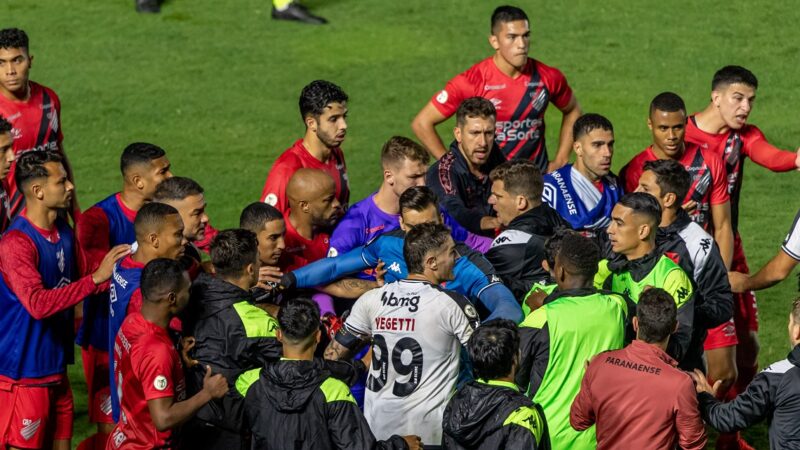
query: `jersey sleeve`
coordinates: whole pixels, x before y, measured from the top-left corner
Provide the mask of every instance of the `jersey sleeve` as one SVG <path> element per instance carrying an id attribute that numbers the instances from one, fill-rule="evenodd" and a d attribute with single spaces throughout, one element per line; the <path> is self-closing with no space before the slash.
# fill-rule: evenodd
<path id="1" fill-rule="evenodd" d="M 668 343 L 667 353 L 678 361 L 682 360 L 691 344 L 692 336 L 692 332 L 694 325 L 694 294 L 691 281 L 684 271 L 677 267 L 668 273 L 665 279 L 663 289 L 671 295 L 676 303 L 677 307 L 677 313 L 678 329 L 671 336 Z"/>
<path id="2" fill-rule="evenodd" d="M 728 186 L 726 172 L 721 160 L 716 157 L 711 157 L 706 159 L 712 172 L 712 183 L 710 197 L 710 201 L 711 205 L 719 205 L 729 201 L 730 197 L 728 191 Z M 703 152 L 704 159 L 707 154 L 709 153 Z"/>
<path id="3" fill-rule="evenodd" d="M 456 310 L 446 315 L 445 320 L 450 332 L 457 338 L 462 345 L 466 346 L 473 332 L 479 324 L 479 317 L 477 311 L 463 295 L 453 292 L 445 292 L 453 301 Z"/>
<path id="4" fill-rule="evenodd" d="M 349 315 L 346 319 L 344 326 L 350 333 L 360 336 L 369 336 L 372 334 L 373 304 L 376 301 L 375 296 L 380 294 L 380 290 L 374 290 L 368 292 L 360 297 L 355 303 Z"/>
<path id="5" fill-rule="evenodd" d="M 462 73 L 450 80 L 445 87 L 431 98 L 431 103 L 446 118 L 452 116 L 456 111 L 458 107 L 464 99 L 477 95 L 473 86 L 466 73 Z"/>
<path id="6" fill-rule="evenodd" d="M 589 364 L 581 383 L 581 387 L 570 408 L 570 424 L 573 429 L 579 431 L 585 430 L 595 424 L 596 420 L 596 415 L 594 408 L 592 390 L 592 381 L 594 377 L 594 373 L 600 363 L 597 359 Z"/>
<path id="7" fill-rule="evenodd" d="M 516 378 L 517 385 L 526 390 L 529 398 L 533 398 L 540 387 L 547 368 L 549 364 L 550 346 L 549 332 L 546 308 L 539 308 L 531 313 L 520 325 L 519 331 L 520 335 L 520 363 Z"/>
<path id="8" fill-rule="evenodd" d="M 336 227 L 330 237 L 330 246 L 328 256 L 338 256 L 364 244 L 365 236 L 364 230 L 365 226 L 360 215 L 356 214 L 350 214 L 355 211 L 351 208 L 345 215 Z"/>
<path id="9" fill-rule="evenodd" d="M 289 154 L 284 153 L 276 160 L 267 177 L 261 196 L 261 201 L 275 207 L 282 213 L 286 213 L 289 208 L 288 201 L 285 191 L 287 185 L 291 177 L 301 165 L 298 160 Z"/>
<path id="10" fill-rule="evenodd" d="M 627 193 L 634 192 L 638 186 L 638 182 L 642 171 L 640 166 L 638 163 L 638 158 L 635 157 L 623 167 L 619 174 L 620 183 L 623 187 L 623 191 Z"/>
<path id="11" fill-rule="evenodd" d="M 140 381 L 145 400 L 151 400 L 173 396 L 175 391 L 175 381 L 173 377 L 173 369 L 176 362 L 168 349 L 160 342 L 156 343 L 151 340 L 144 340 L 140 342 L 140 347 L 131 352 L 131 365 L 135 373 L 136 378 Z M 149 342 L 154 342 L 150 345 L 145 344 Z"/>
<path id="12" fill-rule="evenodd" d="M 562 109 L 566 107 L 572 99 L 573 95 L 573 92 L 564 75 L 559 69 L 547 66 L 547 68 L 542 75 L 546 74 L 545 81 L 551 95 L 550 100 L 557 108 Z"/>
<path id="13" fill-rule="evenodd" d="M 76 305 L 88 295 L 102 292 L 102 285 L 95 285 L 90 274 L 60 288 L 46 289 L 38 269 L 39 256 L 35 244 L 23 233 L 16 231 L 10 231 L 0 241 L 0 273 L 10 289 L 17 297 L 23 306 L 34 319 L 40 320 Z"/>
<path id="14" fill-rule="evenodd" d="M 800 262 L 800 210 L 799 210 L 786 237 L 783 242 L 781 248 L 787 255 Z"/>
<path id="15" fill-rule="evenodd" d="M 750 125 L 747 134 L 745 138 L 744 153 L 757 164 L 770 170 L 776 172 L 784 172 L 796 169 L 796 162 L 797 154 L 794 152 L 782 150 L 770 144 L 762 132 L 756 127 Z"/>
<path id="16" fill-rule="evenodd" d="M 62 154 L 64 153 L 64 149 L 63 140 L 64 140 L 62 124 L 62 115 L 60 98 L 58 96 L 54 91 L 50 90 L 49 94 L 50 94 L 52 100 L 57 114 L 57 137 L 58 147 Z"/>
<path id="17" fill-rule="evenodd" d="M 697 397 L 693 382 L 686 375 L 680 387 L 675 394 L 676 401 L 675 408 L 676 412 L 675 423 L 679 440 L 680 448 L 686 450 L 701 450 L 706 448 L 707 438 L 704 424 L 700 415 Z"/>
<path id="18" fill-rule="evenodd" d="M 84 273 L 91 273 L 97 268 L 107 252 L 110 250 L 110 235 L 108 218 L 102 208 L 94 206 L 81 214 L 77 222 L 76 231 L 76 237 L 85 258 L 85 264 Z"/>

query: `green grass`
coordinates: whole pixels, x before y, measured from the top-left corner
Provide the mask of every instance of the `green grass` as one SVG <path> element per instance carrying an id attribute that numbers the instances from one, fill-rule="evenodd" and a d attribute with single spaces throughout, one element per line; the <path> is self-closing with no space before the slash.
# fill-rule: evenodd
<path id="1" fill-rule="evenodd" d="M 306 2 L 315 12 L 330 19 L 330 26 L 316 27 L 270 21 L 267 0 L 170 0 L 158 16 L 135 15 L 132 0 L 4 0 L 1 26 L 19 26 L 29 32 L 35 57 L 33 79 L 52 87 L 61 95 L 66 148 L 74 164 L 81 204 L 85 208 L 120 187 L 117 158 L 123 147 L 134 140 L 152 141 L 167 148 L 177 174 L 192 176 L 205 186 L 213 223 L 220 228 L 235 226 L 240 208 L 258 197 L 271 161 L 304 132 L 297 110 L 297 95 L 304 84 L 322 77 L 342 85 L 350 95 L 350 131 L 345 144 L 354 199 L 360 199 L 379 184 L 378 151 L 383 142 L 394 134 L 411 135 L 409 124 L 416 112 L 448 79 L 490 53 L 487 38 L 488 18 L 495 3 L 475 0 L 445 1 L 314 0 Z M 707 101 L 711 74 L 720 66 L 733 63 L 748 66 L 760 77 L 759 101 L 751 119 L 779 146 L 792 149 L 800 143 L 796 106 L 800 96 L 795 73 L 799 56 L 798 10 L 785 3 L 760 0 L 635 2 L 578 0 L 570 2 L 522 2 L 532 19 L 532 55 L 563 70 L 585 110 L 603 113 L 615 123 L 617 145 L 616 170 L 650 142 L 645 115 L 650 98 L 665 89 L 681 93 L 691 110 L 699 110 Z M 800 203 L 795 197 L 798 174 L 774 175 L 748 162 L 743 204 L 742 232 L 752 268 L 759 268 L 778 248 Z M 760 294 L 762 365 L 784 357 L 788 349 L 785 327 L 787 309 L 797 289 L 793 279 Z M 80 368 L 71 369 L 77 409 L 75 443 L 88 432 Z M 551 150 L 556 147 L 559 117 L 551 107 L 548 134 Z M 759 449 L 768 447 L 763 425 L 748 434 Z M 448 143 L 450 124 L 439 129 Z"/>

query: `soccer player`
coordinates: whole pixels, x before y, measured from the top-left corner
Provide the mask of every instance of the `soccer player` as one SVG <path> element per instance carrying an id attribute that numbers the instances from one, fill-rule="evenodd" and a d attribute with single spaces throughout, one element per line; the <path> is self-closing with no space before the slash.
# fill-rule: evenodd
<path id="1" fill-rule="evenodd" d="M 707 439 L 703 422 L 698 411 L 698 404 L 691 378 L 684 372 L 676 368 L 677 362 L 666 353 L 667 343 L 677 324 L 675 301 L 663 289 L 653 288 L 641 294 L 633 324 L 638 338 L 623 349 L 603 353 L 589 362 L 579 392 L 572 403 L 570 411 L 570 423 L 574 429 L 584 432 L 596 423 L 597 449 L 602 450 L 622 448 L 644 448 L 657 450 L 688 449 L 699 450 L 705 448 Z"/>
<path id="2" fill-rule="evenodd" d="M 286 187 L 286 193 L 290 208 L 284 213 L 286 230 L 285 239 L 285 248 L 282 253 L 280 266 L 286 271 L 297 269 L 326 256 L 329 249 L 329 236 L 327 231 L 342 217 L 342 206 L 335 194 L 336 185 L 329 175 L 322 170 L 301 168 L 294 172 Z"/>
<path id="3" fill-rule="evenodd" d="M 519 333 L 515 323 L 507 320 L 494 320 L 482 324 L 471 336 L 467 348 L 476 380 L 468 383 L 460 388 L 449 401 L 444 413 L 443 427 L 445 448 L 487 450 L 510 448 L 538 450 L 550 449 L 549 436 L 541 407 L 532 403 L 519 389 L 515 382 L 515 375 L 519 362 Z"/>
<path id="4" fill-rule="evenodd" d="M 751 276 L 746 273 L 736 272 L 730 272 L 728 275 L 734 292 L 740 293 L 765 289 L 771 287 L 787 278 L 800 261 L 800 211 L 798 211 L 791 227 L 780 249 L 771 260 L 766 263 L 756 274 Z"/>
<path id="5" fill-rule="evenodd" d="M 495 139 L 507 159 L 532 159 L 543 173 L 559 168 L 568 162 L 572 143 L 572 125 L 582 115 L 578 102 L 561 71 L 528 57 L 530 38 L 529 20 L 524 11 L 514 6 L 499 6 L 492 14 L 489 42 L 495 51 L 494 55 L 480 62 L 451 80 L 418 114 L 412 123 L 413 130 L 422 143 L 437 160 L 445 155 L 446 151 L 435 130 L 435 126 L 450 117 L 464 99 L 477 95 L 490 99 L 497 109 L 497 118 Z M 545 143 L 545 111 L 550 101 L 563 113 L 560 133 L 559 146 L 555 159 L 548 166 L 548 155 Z"/>
<path id="6" fill-rule="evenodd" d="M 395 434 L 419 434 L 425 447 L 441 445 L 443 413 L 448 399 L 455 386 L 459 370 L 460 345 L 465 345 L 479 322 L 477 311 L 463 295 L 439 287 L 443 283 L 454 279 L 453 269 L 456 259 L 456 247 L 448 229 L 440 224 L 425 223 L 413 227 L 406 236 L 403 251 L 408 267 L 408 277 L 369 292 L 357 300 L 343 326 L 325 351 L 325 359 L 346 359 L 372 341 L 372 358 L 364 409 L 367 421 L 378 439 L 386 439 Z"/>
<path id="7" fill-rule="evenodd" d="M 598 114 L 589 113 L 580 117 L 573 126 L 573 149 L 576 155 L 575 164 L 568 164 L 555 171 L 544 176 L 543 200 L 566 220 L 573 229 L 592 234 L 597 231 L 602 232 L 609 224 L 611 211 L 622 194 L 622 188 L 617 178 L 611 171 L 611 166 L 615 143 L 613 126 L 608 119 Z"/>
<path id="8" fill-rule="evenodd" d="M 29 39 L 24 31 L 16 28 L 0 29 L 0 115 L 12 124 L 13 147 L 14 153 L 17 158 L 24 153 L 31 151 L 51 150 L 60 153 L 70 181 L 74 183 L 71 167 L 64 152 L 60 100 L 53 90 L 30 80 L 29 75 L 33 58 L 29 50 Z M 25 205 L 25 197 L 16 184 L 14 164 L 11 169 L 5 179 L 9 201 L 9 216 L 13 218 L 21 212 Z M 68 208 L 72 214 L 74 210 L 79 211 L 77 198 L 73 192 L 72 201 Z"/>
<path id="9" fill-rule="evenodd" d="M 114 268 L 114 274 L 109 290 L 109 313 L 108 328 L 109 348 L 113 348 L 117 334 L 126 316 L 141 309 L 142 299 L 140 288 L 140 281 L 142 270 L 148 262 L 158 258 L 165 258 L 179 260 L 184 254 L 187 242 L 181 217 L 178 211 L 170 205 L 154 202 L 145 204 L 137 213 L 134 223 L 136 242 L 136 251 L 118 262 Z M 119 399 L 113 370 L 110 374 L 111 407 L 114 423 L 119 421 Z M 114 361 L 119 356 L 112 353 L 109 356 L 109 366 L 114 368 Z M 178 323 L 173 320 L 173 328 Z"/>
<path id="10" fill-rule="evenodd" d="M 378 190 L 364 199 L 353 204 L 348 210 L 331 235 L 329 256 L 335 256 L 346 253 L 352 249 L 366 244 L 379 235 L 393 230 L 399 227 L 399 197 L 407 188 L 425 185 L 425 177 L 430 158 L 425 149 L 410 139 L 395 135 L 385 143 L 381 151 L 381 164 L 383 172 L 383 180 Z"/>
<path id="11" fill-rule="evenodd" d="M 733 299 L 727 277 L 727 273 L 718 248 L 712 237 L 691 219 L 682 207 L 682 202 L 691 186 L 691 177 L 681 164 L 673 160 L 657 160 L 645 163 L 637 191 L 648 193 L 656 198 L 662 209 L 661 220 L 656 238 L 659 249 L 681 267 L 692 279 L 695 292 L 695 312 L 692 342 L 681 366 L 685 371 L 697 368 L 705 371 L 704 354 L 707 362 L 709 379 L 722 381 L 727 391 L 736 379 L 735 354 L 736 337 L 732 318 L 733 310 Z M 707 331 L 724 326 L 723 333 L 717 333 L 710 339 L 706 339 Z"/>
<path id="12" fill-rule="evenodd" d="M 520 366 L 516 376 L 517 384 L 526 388 L 527 395 L 543 408 L 553 449 L 592 449 L 596 446 L 594 432 L 577 433 L 570 427 L 568 407 L 578 392 L 587 361 L 599 353 L 623 347 L 628 310 L 628 300 L 623 295 L 596 290 L 592 286 L 600 258 L 600 249 L 588 238 L 573 233 L 563 238 L 560 251 L 556 256 L 554 271 L 558 289 L 546 298 L 542 307 L 535 310 L 520 324 Z"/>
<path id="13" fill-rule="evenodd" d="M 106 449 L 177 448 L 178 438 L 175 429 L 190 418 L 203 406 L 211 400 L 222 398 L 228 391 L 228 382 L 221 374 L 211 374 L 211 368 L 206 365 L 202 389 L 192 397 L 187 398 L 185 380 L 180 358 L 168 330 L 169 322 L 188 305 L 190 281 L 189 277 L 178 262 L 172 259 L 159 258 L 149 262 L 141 272 L 141 295 L 143 300 L 140 311 L 132 312 L 124 321 L 115 342 L 114 351 L 118 359 L 114 367 L 115 377 L 120 380 L 119 386 L 122 416 L 106 445 Z"/>
<path id="14" fill-rule="evenodd" d="M 203 367 L 207 365 L 227 379 L 232 387 L 240 375 L 248 370 L 261 367 L 266 361 L 279 359 L 281 355 L 280 343 L 276 339 L 277 321 L 265 311 L 254 305 L 254 298 L 251 289 L 257 284 L 260 264 L 257 237 L 252 231 L 242 229 L 222 230 L 211 243 L 211 260 L 215 271 L 214 275 L 201 273 L 193 283 L 190 304 L 185 315 L 183 334 L 194 337 L 195 343 L 191 357 Z M 243 399 L 234 389 L 224 398 L 201 408 L 185 429 L 186 435 L 184 442 L 187 448 L 228 449 L 239 449 L 245 447 L 243 416 Z M 203 373 L 195 370 L 187 375 L 187 385 L 189 394 L 202 390 Z"/>
<path id="15" fill-rule="evenodd" d="M 186 254 L 189 259 L 198 263 L 208 256 L 197 248 L 197 243 L 206 239 L 206 234 L 208 230 L 209 218 L 205 210 L 207 205 L 204 195 L 204 189 L 194 180 L 184 177 L 170 177 L 157 186 L 153 201 L 173 206 L 179 213 L 184 227 L 185 237 L 190 245 L 186 245 Z"/>
<path id="16" fill-rule="evenodd" d="M 637 155 L 621 170 L 620 174 L 625 192 L 635 192 L 645 162 L 660 159 L 672 159 L 681 163 L 692 176 L 692 186 L 685 200 L 691 210 L 691 218 L 714 237 L 727 267 L 730 267 L 733 251 L 733 238 L 731 222 L 731 210 L 724 169 L 720 160 L 709 151 L 696 144 L 684 141 L 687 119 L 685 104 L 678 95 L 670 92 L 665 92 L 656 96 L 651 102 L 648 123 L 653 139 L 653 144 Z"/>
<path id="17" fill-rule="evenodd" d="M 300 113 L 306 128 L 305 135 L 279 156 L 269 171 L 261 196 L 262 201 L 278 208 L 282 213 L 286 213 L 290 205 L 286 188 L 293 174 L 300 168 L 318 169 L 328 173 L 334 181 L 336 197 L 344 210 L 348 208 L 350 191 L 344 155 L 340 147 L 345 138 L 347 130 L 347 107 L 348 95 L 338 86 L 325 80 L 316 80 L 304 87 L 300 96 Z"/>
<path id="18" fill-rule="evenodd" d="M 692 330 L 694 325 L 694 289 L 690 278 L 674 261 L 660 251 L 656 245 L 656 237 L 658 226 L 661 221 L 661 207 L 653 195 L 641 192 L 634 192 L 623 196 L 612 211 L 612 221 L 607 230 L 612 252 L 620 256 L 607 263 L 607 268 L 611 273 L 604 283 L 604 287 L 618 293 L 623 293 L 636 303 L 642 292 L 651 287 L 655 287 L 663 289 L 672 296 L 678 308 L 678 328 L 669 341 L 668 353 L 680 363 L 686 354 L 691 343 Z"/>
<path id="19" fill-rule="evenodd" d="M 152 144 L 136 142 L 129 145 L 122 152 L 120 164 L 123 180 L 122 190 L 109 196 L 81 214 L 77 223 L 76 234 L 89 268 L 96 266 L 111 247 L 135 242 L 134 220 L 136 213 L 147 201 L 151 201 L 157 185 L 165 179 L 171 177 L 170 164 L 163 149 Z M 113 337 L 108 336 L 109 299 L 107 291 L 86 299 L 83 304 L 83 319 L 75 341 L 82 347 L 82 359 L 89 397 L 88 402 L 89 420 L 98 424 L 98 432 L 79 444 L 81 450 L 104 447 L 108 436 L 113 427 L 108 388 L 109 373 L 108 354 Z"/>
<path id="20" fill-rule="evenodd" d="M 17 162 L 16 182 L 27 203 L 26 209 L 16 217 L 0 242 L 0 349 L 3 353 L 0 363 L 0 400 L 3 412 L 0 421 L 0 445 L 15 448 L 40 448 L 69 449 L 72 435 L 73 400 L 65 366 L 73 361 L 73 307 L 89 295 L 101 292 L 102 286 L 111 276 L 114 263 L 130 251 L 127 245 L 116 246 L 108 252 L 94 272 L 81 277 L 79 269 L 82 262 L 72 230 L 64 219 L 59 217 L 59 210 L 70 206 L 74 187 L 68 179 L 61 155 L 50 150 L 24 153 Z"/>
<path id="21" fill-rule="evenodd" d="M 439 211 L 437 198 L 429 188 L 421 186 L 407 189 L 400 198 L 401 228 L 380 236 L 367 245 L 335 258 L 326 258 L 284 275 L 281 282 L 284 287 L 308 288 L 328 283 L 348 274 L 355 273 L 383 262 L 386 269 L 385 278 L 387 282 L 402 280 L 407 276 L 409 266 L 403 251 L 405 240 L 409 231 L 420 224 L 429 223 L 442 224 L 442 215 Z M 522 318 L 521 309 L 511 292 L 501 283 L 492 266 L 483 256 L 462 243 L 456 242 L 456 248 L 458 255 L 454 269 L 457 278 L 446 283 L 446 288 L 462 294 L 478 305 L 480 312 L 486 319 L 503 318 L 519 322 Z"/>
<path id="22" fill-rule="evenodd" d="M 472 97 L 465 100 L 460 104 L 456 113 L 455 141 L 451 144 L 449 152 L 443 156 L 429 168 L 426 177 L 426 183 L 442 200 L 442 205 L 461 225 L 471 232 L 486 235 L 494 235 L 494 231 L 500 225 L 487 202 L 490 194 L 491 182 L 488 175 L 495 167 L 506 160 L 496 147 L 494 141 L 496 111 L 492 102 L 480 97 Z"/>
<path id="23" fill-rule="evenodd" d="M 9 200 L 5 180 L 15 159 L 15 154 L 13 148 L 14 139 L 12 133 L 12 125 L 0 115 L 0 235 L 5 232 L 11 221 L 9 205 Z"/>
<path id="24" fill-rule="evenodd" d="M 554 234 L 557 229 L 569 226 L 554 209 L 542 202 L 542 193 L 543 179 L 541 173 L 534 163 L 527 161 L 509 161 L 499 166 L 491 172 L 492 187 L 489 202 L 496 212 L 499 221 L 505 229 L 500 235 L 495 238 L 486 256 L 505 284 L 509 287 L 516 298 L 522 299 L 535 282 L 547 279 L 547 273 L 542 267 L 545 240 Z"/>
<path id="25" fill-rule="evenodd" d="M 800 299 L 795 299 L 789 316 L 788 333 L 792 348 L 786 359 L 774 363 L 755 376 L 745 391 L 741 393 L 731 402 L 721 403 L 716 399 L 718 384 L 709 385 L 702 373 L 696 370 L 693 375 L 699 397 L 700 408 L 707 423 L 722 432 L 730 433 L 750 427 L 766 419 L 769 425 L 769 434 L 770 450 L 797 448 L 797 431 L 800 426 Z"/>

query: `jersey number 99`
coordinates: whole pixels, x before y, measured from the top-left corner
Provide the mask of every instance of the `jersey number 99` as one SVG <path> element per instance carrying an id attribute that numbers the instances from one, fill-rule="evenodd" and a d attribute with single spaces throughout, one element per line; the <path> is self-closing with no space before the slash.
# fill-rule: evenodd
<path id="1" fill-rule="evenodd" d="M 377 377 L 370 373 L 367 382 L 367 388 L 376 393 L 385 387 L 388 379 L 388 373 L 390 362 L 394 371 L 401 376 L 410 375 L 409 381 L 404 382 L 395 381 L 392 390 L 393 394 L 398 397 L 404 397 L 413 393 L 420 383 L 423 367 L 423 355 L 422 348 L 416 340 L 410 337 L 404 337 L 395 344 L 390 357 L 385 338 L 377 333 L 373 338 L 372 369 L 378 371 Z M 403 363 L 402 356 L 405 351 L 411 352 L 411 361 L 407 364 Z"/>

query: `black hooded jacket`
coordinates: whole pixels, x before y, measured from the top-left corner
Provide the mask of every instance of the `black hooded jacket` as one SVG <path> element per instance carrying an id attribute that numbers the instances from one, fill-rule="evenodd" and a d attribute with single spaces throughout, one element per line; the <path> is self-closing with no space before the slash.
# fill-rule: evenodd
<path id="1" fill-rule="evenodd" d="M 184 334 L 195 338 L 196 344 L 191 354 L 200 364 L 186 377 L 190 395 L 202 389 L 204 366 L 210 365 L 214 373 L 219 373 L 226 377 L 231 388 L 242 373 L 248 370 L 262 367 L 265 362 L 280 359 L 282 347 L 276 338 L 277 321 L 263 310 L 253 305 L 251 293 L 209 274 L 203 273 L 193 282 L 189 306 L 184 323 Z M 242 430 L 242 399 L 232 388 L 224 398 L 207 403 L 198 413 L 195 419 L 235 432 Z"/>
<path id="2" fill-rule="evenodd" d="M 469 382 L 459 389 L 449 402 L 444 413 L 443 424 L 444 435 L 443 444 L 446 449 L 465 449 L 476 450 L 505 449 L 550 450 L 550 444 L 544 415 L 540 408 L 519 391 L 513 383 L 493 381 L 488 382 L 478 381 Z"/>
<path id="3" fill-rule="evenodd" d="M 518 301 L 522 300 L 535 282 L 548 279 L 549 275 L 542 267 L 541 262 L 545 258 L 544 249 L 544 242 L 560 228 L 569 228 L 568 223 L 553 209 L 549 205 L 542 203 L 512 220 L 503 232 L 495 238 L 489 250 L 485 256 L 493 266 L 505 285 L 510 289 Z"/>
<path id="4" fill-rule="evenodd" d="M 267 363 L 262 369 L 249 372 L 237 382 L 237 389 L 245 398 L 245 416 L 252 433 L 252 448 L 268 450 L 389 449 L 408 449 L 405 442 L 401 436 L 393 436 L 386 441 L 376 441 L 362 413 L 359 409 L 346 384 L 333 377 L 326 362 L 320 359 L 310 361 L 288 360 Z"/>
<path id="5" fill-rule="evenodd" d="M 800 345 L 795 347 L 785 360 L 774 363 L 755 376 L 745 391 L 729 402 L 722 403 L 709 394 L 703 393 L 698 396 L 701 411 L 706 422 L 721 432 L 731 432 L 745 429 L 767 418 L 769 425 L 769 434 L 770 450 L 800 450 Z"/>

